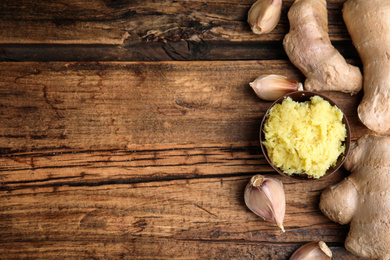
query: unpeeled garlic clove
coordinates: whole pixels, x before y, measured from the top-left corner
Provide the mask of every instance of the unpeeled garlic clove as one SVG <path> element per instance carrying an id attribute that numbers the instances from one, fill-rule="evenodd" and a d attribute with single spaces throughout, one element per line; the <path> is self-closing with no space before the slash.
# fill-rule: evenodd
<path id="1" fill-rule="evenodd" d="M 311 242 L 304 245 L 297 249 L 289 259 L 292 260 L 308 260 L 312 259 L 321 260 L 330 260 L 332 256 L 332 252 L 331 251 L 328 247 L 325 242 L 321 241 L 317 242 Z"/>
<path id="2" fill-rule="evenodd" d="M 245 202 L 247 206 L 252 212 L 266 220 L 277 224 L 282 230 L 284 233 L 283 221 L 285 213 L 285 195 L 282 182 L 277 179 L 260 175 L 256 175 L 251 178 L 245 189 L 244 196 Z"/>
<path id="3" fill-rule="evenodd" d="M 250 24 L 252 32 L 256 34 L 263 34 L 271 32 L 275 28 L 278 23 L 280 19 L 281 12 L 282 6 L 282 0 L 257 0 L 251 7 L 248 13 L 248 23 Z"/>
<path id="4" fill-rule="evenodd" d="M 292 79 L 290 79 L 284 76 L 272 74 L 270 75 L 262 75 L 257 78 L 252 82 L 248 83 L 253 89 L 258 97 L 264 100 L 270 101 L 274 101 L 280 97 L 286 94 L 294 91 L 303 90 L 302 84 Z"/>

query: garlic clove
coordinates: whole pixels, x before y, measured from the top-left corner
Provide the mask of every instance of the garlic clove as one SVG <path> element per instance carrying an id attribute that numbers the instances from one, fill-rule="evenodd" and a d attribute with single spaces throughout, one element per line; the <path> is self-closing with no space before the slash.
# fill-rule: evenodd
<path id="1" fill-rule="evenodd" d="M 332 253 L 330 249 L 328 247 L 325 242 L 321 241 L 317 242 L 311 242 L 304 245 L 297 249 L 289 259 L 292 260 L 308 260 L 312 259 L 321 260 L 330 260 L 332 257 Z"/>
<path id="2" fill-rule="evenodd" d="M 262 75 L 257 78 L 252 82 L 248 83 L 253 89 L 258 97 L 264 100 L 270 101 L 274 101 L 280 97 L 286 94 L 294 91 L 303 90 L 303 85 L 295 80 L 287 78 L 287 77 L 279 75 L 272 74 L 270 75 Z"/>
<path id="3" fill-rule="evenodd" d="M 265 34 L 271 32 L 275 28 L 278 23 L 280 19 L 282 6 L 282 0 L 257 0 L 251 7 L 248 13 L 248 23 L 250 24 L 252 32 L 256 34 Z"/>
<path id="4" fill-rule="evenodd" d="M 261 217 L 265 220 L 275 223 L 285 232 L 283 225 L 283 221 L 285 213 L 285 195 L 282 182 L 277 179 L 260 175 L 256 175 L 251 178 L 245 189 L 244 196 L 245 202 L 247 206 L 252 212 Z"/>

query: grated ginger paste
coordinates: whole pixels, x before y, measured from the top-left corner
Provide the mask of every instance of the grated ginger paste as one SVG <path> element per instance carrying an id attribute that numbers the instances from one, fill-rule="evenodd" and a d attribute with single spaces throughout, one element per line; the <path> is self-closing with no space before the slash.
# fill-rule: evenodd
<path id="1" fill-rule="evenodd" d="M 291 175 L 295 174 L 306 175 L 310 178 L 319 178 L 323 176 L 330 167 L 335 165 L 340 154 L 344 153 L 345 147 L 342 142 L 344 141 L 347 135 L 345 126 L 342 122 L 343 114 L 340 109 L 330 103 L 319 96 L 312 96 L 310 101 L 302 102 L 295 102 L 289 96 L 280 104 L 276 104 L 270 109 L 263 129 L 265 137 L 264 145 L 267 149 L 267 153 L 272 163 L 286 174 Z"/>

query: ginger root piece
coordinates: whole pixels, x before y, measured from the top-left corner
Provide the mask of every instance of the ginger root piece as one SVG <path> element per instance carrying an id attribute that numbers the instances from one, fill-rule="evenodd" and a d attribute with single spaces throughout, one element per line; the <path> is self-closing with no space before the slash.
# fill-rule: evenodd
<path id="1" fill-rule="evenodd" d="M 355 144 L 351 145 L 351 150 L 345 161 L 344 166 L 347 170 L 351 171 L 351 175 L 347 177 L 339 183 L 326 189 L 321 195 L 319 206 L 322 212 L 330 219 L 341 224 L 345 224 L 350 223 L 350 230 L 345 242 L 346 249 L 358 256 L 377 259 L 390 259 L 390 147 L 390 136 L 366 135 L 358 139 Z"/>
<path id="2" fill-rule="evenodd" d="M 386 133 L 390 128 L 390 32 L 390 2 L 386 0 L 349 0 L 344 3 L 343 12 L 343 17 L 353 43 L 357 50 L 363 63 L 364 83 L 364 96 L 358 108 L 358 114 L 361 121 L 370 129 L 379 133 Z"/>
<path id="3" fill-rule="evenodd" d="M 313 91 L 340 91 L 348 93 L 355 94 L 362 89 L 362 75 L 359 68 L 348 64 L 339 52 L 333 47 L 329 38 L 328 31 L 327 8 L 325 0 L 296 0 L 291 7 L 288 13 L 288 17 L 290 24 L 290 31 L 285 37 L 283 42 L 284 48 L 291 62 L 305 75 L 306 79 L 304 85 L 305 89 Z"/>

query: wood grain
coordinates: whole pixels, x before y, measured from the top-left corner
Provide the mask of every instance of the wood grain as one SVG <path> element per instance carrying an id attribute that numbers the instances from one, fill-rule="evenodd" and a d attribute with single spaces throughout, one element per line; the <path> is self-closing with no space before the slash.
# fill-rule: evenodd
<path id="1" fill-rule="evenodd" d="M 175 143 L 220 143 L 257 141 L 261 118 L 270 103 L 260 101 L 254 94 L 248 83 L 261 74 L 268 74 L 278 71 L 291 78 L 301 79 L 300 73 L 289 63 L 284 61 L 249 61 L 235 62 L 223 61 L 219 62 L 169 62 L 147 63 L 0 63 L 2 78 L 0 83 L 2 103 L 0 137 L 0 149 L 5 151 L 14 150 L 50 149 L 61 147 L 73 149 L 95 149 L 125 148 L 131 145 L 142 144 Z M 360 96 L 352 97 L 346 94 L 328 93 L 348 116 L 353 123 L 353 139 L 368 131 L 357 120 L 356 109 Z"/>
<path id="2" fill-rule="evenodd" d="M 2 194 L 1 227 L 1 239 L 6 247 L 0 249 L 1 255 L 16 256 L 21 252 L 31 257 L 51 258 L 76 256 L 93 257 L 125 256 L 130 259 L 137 258 L 147 259 L 156 258 L 214 259 L 239 258 L 251 258 L 251 255 L 265 259 L 284 259 L 296 249 L 298 245 L 295 241 L 323 240 L 332 242 L 330 246 L 335 245 L 337 256 L 356 259 L 341 248 L 347 229 L 332 223 L 316 209 L 308 206 L 318 202 L 319 192 L 326 186 L 326 182 L 317 182 L 310 186 L 300 183 L 285 182 L 286 193 L 294 195 L 287 198 L 286 233 L 282 233 L 277 227 L 261 220 L 247 209 L 243 202 L 243 190 L 250 177 L 233 177 L 229 178 L 206 178 L 186 180 L 158 181 L 139 183 L 68 186 L 47 186 L 36 183 L 35 187 L 26 188 L 22 195 L 17 191 L 9 191 Z"/>
<path id="3" fill-rule="evenodd" d="M 339 181 L 348 174 L 342 169 L 329 179 L 308 184 L 280 178 L 266 162 L 260 150 L 258 136 L 260 121 L 271 102 L 260 101 L 247 84 L 261 73 L 267 74 L 276 71 L 301 81 L 302 76 L 288 61 L 161 62 L 48 62 L 0 63 L 1 80 L 0 85 L 0 145 L 1 149 L 0 162 L 0 226 L 1 254 L 8 258 L 111 258 L 144 259 L 252 259 L 285 259 L 303 243 L 313 240 L 323 240 L 329 243 L 337 259 L 358 259 L 342 247 L 348 228 L 331 222 L 318 210 L 319 195 L 324 188 Z M 286 233 L 282 233 L 272 224 L 261 220 L 247 209 L 243 202 L 243 190 L 250 177 L 258 172 L 282 179 L 287 195 Z M 343 93 L 328 92 L 349 118 L 354 140 L 368 131 L 357 119 L 356 109 L 362 95 L 352 96 Z"/>
<path id="4" fill-rule="evenodd" d="M 247 12 L 254 1 L 144 0 L 61 0 L 57 1 L 3 0 L 0 4 L 0 137 L 0 258 L 5 259 L 261 259 L 286 260 L 300 245 L 315 240 L 323 240 L 330 246 L 335 259 L 360 259 L 344 249 L 343 242 L 348 232 L 348 225 L 342 226 L 330 221 L 317 209 L 321 191 L 349 175 L 343 168 L 325 180 L 307 183 L 293 181 L 277 175 L 267 163 L 261 151 L 258 138 L 260 122 L 270 103 L 257 98 L 248 84 L 261 74 L 280 74 L 301 81 L 305 78 L 289 61 L 283 49 L 282 40 L 289 29 L 287 13 L 294 0 L 283 1 L 281 21 L 272 33 L 261 36 L 252 34 L 247 21 Z M 243 200 L 244 187 L 251 177 L 258 173 L 278 178 L 283 182 L 287 196 L 286 233 L 281 232 L 274 224 L 265 222 L 247 209 Z M 361 67 L 361 63 L 342 20 L 341 11 L 344 0 L 328 0 L 329 33 L 333 44 L 351 63 Z M 333 92 L 326 92 L 347 115 L 352 131 L 352 140 L 371 132 L 359 122 L 356 111 L 363 93 L 354 96 Z"/>
<path id="5" fill-rule="evenodd" d="M 281 19 L 277 27 L 271 33 L 259 36 L 252 33 L 247 22 L 247 12 L 254 1 L 183 1 L 125 1 L 95 0 L 86 2 L 77 0 L 45 1 L 18 0 L 14 1 L 6 0 L 0 4 L 0 61 L 155 61 L 236 60 L 288 60 L 282 45 L 282 39 L 289 29 L 287 13 L 293 1 L 284 1 Z M 346 58 L 359 59 L 342 19 L 341 11 L 344 0 L 328 1 L 329 33 L 333 44 Z"/>
<path id="6" fill-rule="evenodd" d="M 278 25 L 272 33 L 259 37 L 251 33 L 249 26 L 246 21 L 247 13 L 254 1 L 201 1 L 135 1 L 123 0 L 119 1 L 101 0 L 86 1 L 64 0 L 54 2 L 46 1 L 5 0 L 1 2 L 0 17 L 0 43 L 5 44 L 17 43 L 22 44 L 96 44 L 119 45 L 129 42 L 133 43 L 148 41 L 178 41 L 182 40 L 197 41 L 268 41 L 281 40 L 288 31 L 288 25 L 287 12 L 293 1 L 284 1 L 283 8 L 283 14 Z M 350 40 L 341 16 L 341 11 L 344 0 L 337 0 L 328 2 L 330 40 Z"/>

